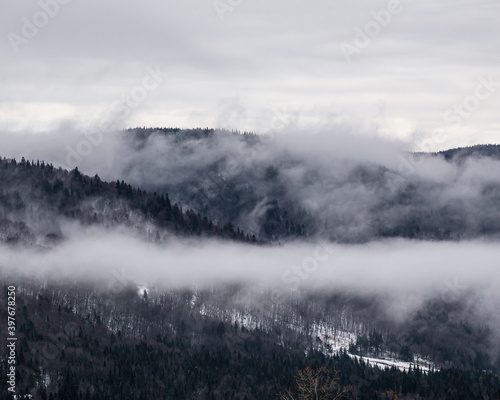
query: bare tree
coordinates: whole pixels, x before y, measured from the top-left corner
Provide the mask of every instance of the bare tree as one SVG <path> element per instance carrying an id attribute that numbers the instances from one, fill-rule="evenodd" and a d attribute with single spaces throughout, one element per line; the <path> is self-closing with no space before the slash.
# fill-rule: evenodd
<path id="1" fill-rule="evenodd" d="M 281 395 L 280 400 L 338 400 L 343 399 L 352 388 L 351 386 L 341 387 L 339 383 L 340 377 L 340 371 L 335 369 L 331 371 L 324 366 L 314 370 L 308 366 L 303 370 L 298 371 L 296 377 L 296 382 L 297 388 L 295 393 L 288 390 L 286 393 Z"/>

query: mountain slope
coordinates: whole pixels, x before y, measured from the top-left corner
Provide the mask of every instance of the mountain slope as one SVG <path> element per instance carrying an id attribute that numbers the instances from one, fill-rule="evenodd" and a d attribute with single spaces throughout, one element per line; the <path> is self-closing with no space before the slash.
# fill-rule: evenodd
<path id="1" fill-rule="evenodd" d="M 96 170 L 109 181 L 119 178 L 119 183 L 108 184 L 95 177 L 82 182 L 73 176 L 69 178 L 57 169 L 52 169 L 53 178 L 39 177 L 38 169 L 47 171 L 50 166 L 30 166 L 19 179 L 37 182 L 39 195 L 28 198 L 29 190 L 37 185 L 20 183 L 21 190 L 8 189 L 9 197 L 2 202 L 8 213 L 0 211 L 0 238 L 5 241 L 33 241 L 33 235 L 55 241 L 61 235 L 58 216 L 86 223 L 123 224 L 141 231 L 151 240 L 164 240 L 168 233 L 215 235 L 219 237 L 245 236 L 234 227 L 238 226 L 253 239 L 274 242 L 299 239 L 314 240 L 318 238 L 345 243 L 361 243 L 377 239 L 398 237 L 425 240 L 456 240 L 480 238 L 498 238 L 500 234 L 500 173 L 499 146 L 487 145 L 430 154 L 404 154 L 398 167 L 389 168 L 383 164 L 333 156 L 329 159 L 313 158 L 306 154 L 290 151 L 285 144 L 255 135 L 205 129 L 149 128 L 120 132 L 101 148 L 114 162 L 102 162 L 97 151 L 82 161 L 81 170 Z M 1 185 L 9 183 L 9 171 L 4 170 Z M 181 207 L 186 210 L 182 218 L 178 216 Z M 22 211 L 15 209 L 30 204 Z M 45 179 L 49 186 L 41 187 Z M 35 205 L 40 201 L 49 205 Z M 53 200 L 60 205 L 54 207 Z"/>
<path id="2" fill-rule="evenodd" d="M 1 159 L 0 164 L 0 241 L 12 243 L 22 242 L 34 244 L 46 245 L 63 239 L 62 225 L 70 220 L 85 225 L 98 225 L 108 227 L 117 227 L 121 226 L 134 230 L 146 239 L 158 241 L 164 241 L 171 235 L 221 238 L 252 242 L 252 239 L 228 223 L 224 226 L 220 226 L 189 209 L 184 211 L 176 204 L 172 204 L 167 194 L 159 195 L 132 188 L 128 183 L 118 181 L 114 183 L 104 182 L 97 176 L 91 178 L 80 173 L 77 168 L 70 172 L 41 162 L 20 161 Z"/>
<path id="3" fill-rule="evenodd" d="M 497 159 L 498 148 L 491 146 L 478 147 L 473 152 L 450 150 L 449 154 L 413 154 L 393 155 L 392 168 L 381 163 L 370 162 L 337 154 L 324 157 L 315 157 L 308 153 L 291 149 L 284 137 L 280 141 L 267 139 L 257 135 L 203 129 L 185 130 L 170 128 L 132 129 L 119 134 L 116 145 L 108 150 L 123 156 L 114 158 L 113 174 L 135 185 L 160 193 L 169 193 L 175 201 L 193 209 L 223 224 L 230 221 L 259 238 L 270 241 L 291 240 L 298 238 L 321 238 L 345 243 L 362 242 L 392 237 L 432 240 L 456 240 L 483 237 L 499 237 L 500 231 L 500 163 Z M 451 161 L 456 152 L 463 154 L 461 163 Z"/>
<path id="4" fill-rule="evenodd" d="M 500 395 L 500 381 L 498 376 L 473 368 L 461 368 L 452 362 L 442 369 L 425 372 L 414 364 L 410 370 L 402 371 L 396 368 L 380 368 L 372 366 L 365 360 L 349 357 L 344 351 L 330 357 L 316 350 L 318 339 L 289 329 L 282 329 L 279 321 L 269 322 L 250 329 L 238 322 L 203 314 L 203 306 L 214 306 L 230 293 L 211 290 L 197 295 L 204 298 L 194 298 L 195 293 L 189 291 L 153 292 L 139 297 L 132 287 L 114 295 L 83 285 L 59 285 L 32 282 L 17 284 L 18 368 L 17 385 L 19 395 L 32 394 L 35 399 L 78 399 L 99 400 L 108 398 L 153 399 L 275 399 L 286 390 L 294 386 L 293 375 L 305 366 L 337 368 L 340 372 L 342 386 L 353 385 L 353 390 L 346 399 L 386 399 L 385 392 L 397 386 L 402 392 L 401 399 L 494 399 Z M 0 383 L 0 399 L 9 399 L 5 379 Z M 0 340 L 1 347 L 0 358 L 4 357 L 6 346 L 4 334 Z M 233 304 L 218 304 L 222 311 L 229 310 Z M 1 361 L 0 371 L 5 377 L 7 364 Z M 0 317 L 6 325 L 6 313 Z M 321 311 L 317 304 L 312 311 Z M 6 301 L 2 294 L 0 302 Z M 448 356 L 455 355 L 442 351 Z"/>
<path id="5" fill-rule="evenodd" d="M 460 148 L 456 148 L 438 152 L 437 155 L 443 156 L 446 160 L 455 162 L 462 163 L 471 158 L 488 158 L 498 160 L 500 160 L 500 145 L 493 145 L 478 145 Z"/>

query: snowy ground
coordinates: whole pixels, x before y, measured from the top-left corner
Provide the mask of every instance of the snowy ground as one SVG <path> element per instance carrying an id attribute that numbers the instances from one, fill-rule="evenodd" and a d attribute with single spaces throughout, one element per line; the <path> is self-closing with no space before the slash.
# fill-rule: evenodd
<path id="1" fill-rule="evenodd" d="M 344 349 L 351 358 L 362 359 L 367 363 L 373 366 L 377 366 L 380 368 L 390 367 L 395 367 L 402 371 L 406 371 L 417 366 L 423 373 L 433 370 L 439 369 L 438 366 L 428 360 L 417 357 L 411 362 L 409 362 L 388 358 L 361 357 L 348 352 L 350 344 L 356 342 L 357 337 L 356 333 L 339 330 L 327 324 L 323 323 L 314 325 L 312 329 L 312 336 L 317 338 L 316 348 L 328 355 L 334 355 Z M 250 314 L 234 310 L 231 316 L 231 324 L 237 322 L 239 325 L 251 330 L 257 327 L 260 323 Z M 287 325 L 292 329 L 297 328 L 292 324 Z"/>
<path id="2" fill-rule="evenodd" d="M 327 355 L 334 355 L 343 350 L 351 357 L 380 368 L 390 367 L 395 367 L 402 371 L 407 371 L 411 368 L 419 367 L 422 372 L 426 372 L 439 369 L 437 365 L 428 360 L 417 357 L 411 362 L 402 361 L 388 357 L 384 358 L 362 357 L 348 352 L 350 344 L 355 343 L 357 339 L 357 333 L 342 330 L 330 323 L 326 322 L 313 324 L 310 330 L 311 337 L 316 338 L 315 349 L 321 351 Z M 263 323 L 256 315 L 249 310 L 231 309 L 227 309 L 223 310 L 215 305 L 208 304 L 201 302 L 198 309 L 201 315 L 219 318 L 234 325 L 236 323 L 241 327 L 252 330 L 262 327 Z M 290 330 L 301 331 L 301 326 L 298 320 L 285 324 Z M 144 291 L 148 288 L 144 285 L 138 285 L 138 295 L 142 298 Z M 195 307 L 199 299 L 195 293 L 190 302 L 192 307 Z M 356 326 L 355 329 L 362 329 Z"/>
<path id="3" fill-rule="evenodd" d="M 350 344 L 356 342 L 356 335 L 351 332 L 338 331 L 330 327 L 330 329 L 323 324 L 318 330 L 319 335 L 317 336 L 320 340 L 322 345 L 317 348 L 325 353 L 332 355 L 337 353 L 341 350 L 345 350 L 348 355 L 359 360 L 363 359 L 367 363 L 373 366 L 377 366 L 380 368 L 391 367 L 395 367 L 402 371 L 407 371 L 411 368 L 418 366 L 422 372 L 427 372 L 433 369 L 439 369 L 433 362 L 417 357 L 411 362 L 402 361 L 391 358 L 383 358 L 363 357 L 349 353 L 348 351 Z"/>

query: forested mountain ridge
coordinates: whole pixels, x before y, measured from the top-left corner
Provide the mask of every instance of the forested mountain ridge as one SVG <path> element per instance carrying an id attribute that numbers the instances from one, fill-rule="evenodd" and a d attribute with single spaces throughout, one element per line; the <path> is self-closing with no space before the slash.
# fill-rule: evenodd
<path id="1" fill-rule="evenodd" d="M 361 161 L 337 154 L 326 158 L 316 157 L 287 147 L 286 134 L 279 140 L 258 135 L 208 129 L 148 128 L 137 128 L 118 133 L 116 148 L 109 149 L 128 156 L 116 158 L 111 172 L 135 185 L 160 193 L 169 193 L 174 201 L 187 206 L 221 223 L 232 222 L 261 239 L 271 241 L 321 237 L 335 242 L 360 243 L 378 239 L 399 237 L 426 240 L 456 240 L 500 236 L 500 182 L 495 171 L 500 170 L 499 146 L 490 145 L 451 150 L 439 153 L 416 153 L 392 154 L 387 166 L 382 162 Z"/>
<path id="2" fill-rule="evenodd" d="M 477 145 L 466 147 L 457 148 L 440 151 L 434 154 L 443 156 L 447 161 L 450 161 L 462 163 L 470 158 L 492 158 L 490 159 L 500 160 L 500 145 L 488 144 L 490 145 Z"/>
<path id="3" fill-rule="evenodd" d="M 223 238 L 251 242 L 256 241 L 229 223 L 220 226 L 190 209 L 183 211 L 178 204 L 172 204 L 167 194 L 158 195 L 137 189 L 122 181 L 104 182 L 97 176 L 91 177 L 84 175 L 76 168 L 72 171 L 67 171 L 39 161 L 27 161 L 23 158 L 20 162 L 4 159 L 0 159 L 0 241 L 15 243 L 19 242 L 43 245 L 63 239 L 61 224 L 64 220 L 77 222 L 84 225 L 115 226 L 124 226 L 135 230 L 149 240 L 160 241 L 166 240 L 171 235 Z"/>
<path id="4" fill-rule="evenodd" d="M 403 399 L 497 399 L 500 395 L 498 338 L 494 321 L 484 321 L 480 308 L 485 305 L 458 284 L 457 259 L 447 255 L 440 260 L 450 265 L 451 275 L 443 275 L 446 293 L 437 288 L 434 297 L 424 297 L 413 313 L 392 318 L 386 294 L 372 295 L 357 286 L 326 286 L 324 291 L 314 288 L 312 271 L 317 260 L 318 281 L 322 276 L 314 248 L 293 253 L 300 241 L 278 246 L 234 246 L 225 253 L 220 242 L 201 256 L 189 258 L 195 247 L 212 246 L 213 241 L 190 241 L 190 247 L 160 246 L 170 238 L 217 238 L 258 244 L 263 237 L 275 241 L 304 238 L 316 245 L 320 239 L 352 243 L 395 237 L 440 240 L 496 237 L 500 231 L 500 188 L 495 157 L 467 156 L 459 163 L 440 155 L 425 155 L 422 162 L 436 160 L 451 169 L 444 174 L 421 174 L 416 160 L 415 172 L 406 174 L 375 163 L 338 162 L 336 170 L 272 148 L 273 144 L 255 135 L 205 130 L 147 129 L 123 132 L 126 157 L 114 157 L 118 173 L 106 179 L 84 175 L 81 166 L 70 171 L 39 161 L 0 159 L 0 241 L 55 248 L 41 251 L 1 244 L 4 289 L 11 284 L 17 287 L 16 308 L 19 337 L 18 389 L 38 399 L 63 399 L 102 400 L 111 398 L 186 399 L 276 399 L 284 390 L 294 387 L 294 373 L 305 366 L 336 368 L 341 371 L 341 385 L 354 385 L 348 399 L 385 399 L 396 383 Z M 122 227 L 159 246 L 148 245 L 143 254 L 128 241 L 103 241 L 94 253 L 84 235 L 73 235 L 65 252 L 57 254 L 69 223 L 85 227 L 104 227 L 119 237 Z M 312 274 L 306 274 L 298 292 L 270 274 L 284 257 L 291 267 L 306 267 Z M 118 271 L 133 262 L 143 274 L 116 292 L 105 286 L 104 267 Z M 342 282 L 343 269 L 357 269 L 332 250 L 330 267 L 335 281 Z M 411 269 L 403 256 L 390 279 L 398 281 L 412 269 L 424 276 L 426 265 Z M 161 273 L 142 280 L 156 256 Z M 386 362 L 387 368 L 368 364 L 368 356 Z M 371 253 L 365 271 L 380 266 Z M 235 227 L 242 224 L 258 238 L 250 237 Z M 2 322 L 6 324 L 5 300 L 2 296 Z M 66 274 L 50 268 L 55 260 Z M 188 278 L 189 290 L 180 279 L 183 272 Z M 150 287 L 138 294 L 139 281 Z M 255 252 L 264 250 L 267 264 Z M 275 256 L 270 252 L 282 247 L 285 251 Z M 108 254 L 102 248 L 115 245 Z M 372 275 L 377 283 L 385 278 Z M 92 274 L 102 266 L 103 274 Z M 95 255 L 105 261 L 97 264 Z"/>
<path id="5" fill-rule="evenodd" d="M 17 284 L 18 364 L 17 386 L 19 395 L 30 394 L 37 400 L 67 399 L 102 400 L 111 398 L 150 399 L 276 399 L 287 389 L 293 388 L 296 371 L 306 366 L 335 368 L 340 371 L 340 385 L 354 387 L 345 399 L 352 400 L 387 399 L 385 392 L 397 386 L 401 399 L 451 400 L 496 399 L 500 397 L 500 380 L 496 375 L 473 368 L 463 368 L 458 364 L 450 363 L 444 368 L 425 372 L 415 364 L 410 370 L 402 371 L 395 367 L 376 368 L 363 360 L 350 356 L 344 351 L 328 356 L 316 348 L 317 338 L 300 332 L 281 328 L 281 322 L 275 321 L 250 328 L 241 322 L 206 314 L 203 307 L 216 304 L 211 296 L 226 298 L 229 292 L 220 293 L 211 290 L 204 293 L 187 291 L 147 292 L 139 296 L 133 287 L 114 294 L 101 291 L 96 287 L 26 282 Z M 2 379 L 0 399 L 10 399 Z M 6 362 L 0 362 L 0 373 L 6 374 Z M 5 349 L 5 339 L 3 335 L 0 342 Z M 3 324 L 6 319 L 5 311 L 1 317 Z M 4 306 L 5 299 L 3 293 L 0 302 Z"/>
<path id="6" fill-rule="evenodd" d="M 74 180 L 75 194 L 84 193 L 85 199 L 78 199 L 79 211 L 75 205 L 62 204 L 57 213 L 88 223 L 124 223 L 146 231 L 148 238 L 164 240 L 165 232 L 143 223 L 146 213 L 153 224 L 168 224 L 175 231 L 175 224 L 161 215 L 164 200 L 168 198 L 173 213 L 184 208 L 186 218 L 178 218 L 177 232 L 215 233 L 221 237 L 238 236 L 238 228 L 251 239 L 273 242 L 301 239 L 314 240 L 319 238 L 342 243 L 361 243 L 386 238 L 406 238 L 424 240 L 456 240 L 500 237 L 500 147 L 492 145 L 476 146 L 430 154 L 418 153 L 403 155 L 399 165 L 395 155 L 396 167 L 390 168 L 380 163 L 355 161 L 345 159 L 317 160 L 304 157 L 276 144 L 272 139 L 253 134 L 206 129 L 152 128 L 138 128 L 115 133 L 106 144 L 81 161 L 80 171 L 97 171 L 104 179 L 86 177 L 88 188 Z M 61 233 L 52 223 L 53 218 L 43 218 L 44 207 L 34 207 L 38 212 L 24 213 L 24 218 L 3 218 L 1 237 L 13 239 L 30 237 L 29 229 L 46 230 L 50 238 L 57 238 Z M 97 184 L 117 195 L 97 202 Z M 155 206 L 142 204 L 143 192 L 158 193 Z M 99 149 L 111 156 L 112 162 L 102 163 Z M 44 196 L 30 200 L 34 204 L 45 196 L 60 196 L 42 191 Z M 71 183 L 63 176 L 65 187 L 71 194 Z M 24 172 L 23 179 L 38 180 Z M 11 210 L 19 199 L 11 198 Z M 51 190 L 60 188 L 53 179 Z M 132 214 L 122 212 L 130 205 Z M 36 175 L 39 167 L 30 170 Z M 444 172 L 431 173 L 436 168 Z M 58 168 L 54 173 L 62 175 Z"/>

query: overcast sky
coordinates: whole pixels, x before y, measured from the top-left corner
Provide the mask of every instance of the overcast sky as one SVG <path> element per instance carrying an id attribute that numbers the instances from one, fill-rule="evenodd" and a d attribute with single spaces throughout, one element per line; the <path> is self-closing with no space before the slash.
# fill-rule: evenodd
<path id="1" fill-rule="evenodd" d="M 63 124 L 85 128 L 95 126 L 108 115 L 113 104 L 117 127 L 144 126 L 219 127 L 266 132 L 286 126 L 291 128 L 331 130 L 333 136 L 338 126 L 349 126 L 353 132 L 401 138 L 417 149 L 426 139 L 435 149 L 486 142 L 499 143 L 500 69 L 500 3 L 492 0 L 393 0 L 389 1 L 367 0 L 172 0 L 168 1 L 110 0 L 2 0 L 0 12 L 0 132 L 54 129 Z M 131 96 L 130 105 L 123 105 L 124 96 Z"/>

